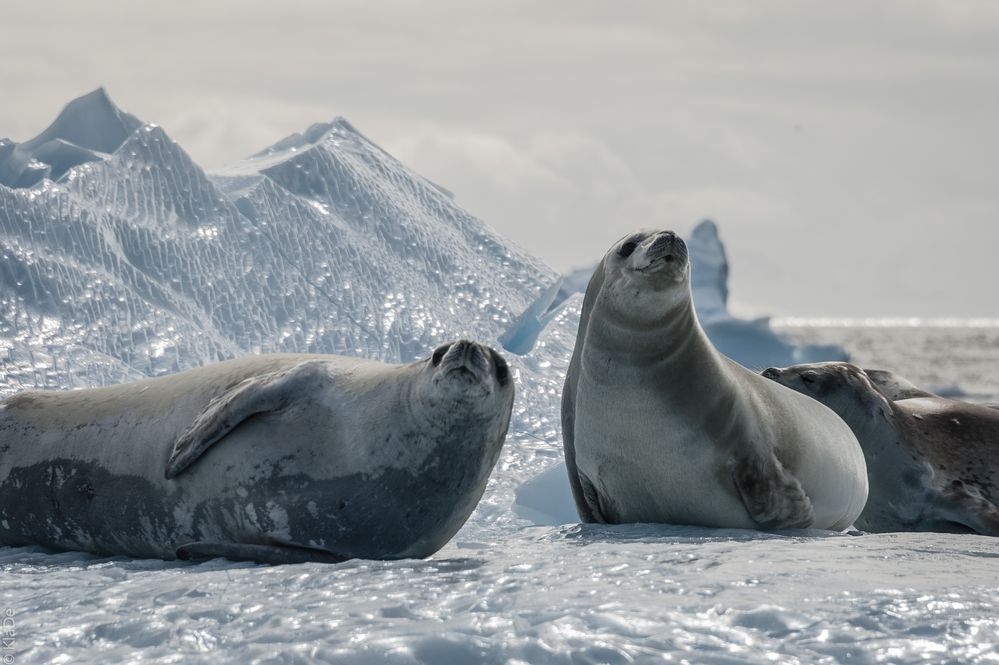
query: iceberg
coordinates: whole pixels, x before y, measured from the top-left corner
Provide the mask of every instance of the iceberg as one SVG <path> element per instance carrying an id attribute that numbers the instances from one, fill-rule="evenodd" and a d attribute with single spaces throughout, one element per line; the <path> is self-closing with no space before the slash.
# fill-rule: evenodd
<path id="1" fill-rule="evenodd" d="M 126 138 L 142 124 L 137 118 L 117 108 L 104 89 L 100 88 L 69 103 L 50 126 L 37 136 L 21 144 L 5 139 L 0 144 L 0 184 L 12 187 L 32 187 L 44 179 L 57 180 L 73 167 L 84 163 L 102 160 L 119 148 Z"/>
<path id="2" fill-rule="evenodd" d="M 559 278 L 554 271 L 458 207 L 449 193 L 407 169 L 341 118 L 311 126 L 230 167 L 206 174 L 161 127 L 143 122 L 116 107 L 102 89 L 71 102 L 48 129 L 30 141 L 0 143 L 0 251 L 4 257 L 0 269 L 0 395 L 25 387 L 84 387 L 170 372 L 246 353 L 292 351 L 359 355 L 394 362 L 409 362 L 445 340 L 465 336 L 497 345 L 497 336 Z"/>
<path id="3" fill-rule="evenodd" d="M 686 241 L 692 266 L 691 277 L 691 288 L 694 295 L 695 310 L 702 325 L 716 321 L 733 319 L 728 311 L 728 296 L 729 262 L 716 223 L 711 220 L 702 220 L 692 231 Z"/>

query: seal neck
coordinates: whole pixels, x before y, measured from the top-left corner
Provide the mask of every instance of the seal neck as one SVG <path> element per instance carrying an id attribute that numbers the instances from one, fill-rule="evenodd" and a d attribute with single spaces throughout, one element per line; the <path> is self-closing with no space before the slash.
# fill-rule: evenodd
<path id="1" fill-rule="evenodd" d="M 592 377 L 604 382 L 613 383 L 619 378 L 628 383 L 635 373 L 650 372 L 660 373 L 673 366 L 687 362 L 694 358 L 714 357 L 717 353 L 707 338 L 698 321 L 690 298 L 664 312 L 662 316 L 642 326 L 605 316 L 598 325 L 588 325 L 584 344 L 587 373 Z"/>
<path id="2" fill-rule="evenodd" d="M 899 447 L 900 433 L 908 423 L 905 414 L 899 413 L 897 408 L 883 409 L 866 401 L 863 401 L 853 407 L 853 411 L 834 408 L 834 412 L 849 425 L 857 440 L 862 443 L 862 448 L 869 467 L 890 460 L 889 464 L 896 464 L 903 450 Z"/>

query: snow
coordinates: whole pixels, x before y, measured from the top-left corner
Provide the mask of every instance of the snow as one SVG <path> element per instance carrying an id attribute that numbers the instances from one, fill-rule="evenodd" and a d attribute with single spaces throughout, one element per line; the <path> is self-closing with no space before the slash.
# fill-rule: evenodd
<path id="1" fill-rule="evenodd" d="M 28 387 L 81 387 L 161 374 L 244 353 L 291 350 L 342 353 L 398 361 L 423 356 L 440 341 L 463 335 L 506 349 L 518 390 L 508 442 L 480 505 L 457 537 L 430 560 L 266 567 L 218 560 L 195 564 L 0 547 L 0 612 L 17 629 L 10 648 L 0 642 L 0 659 L 18 663 L 82 662 L 215 663 L 524 663 L 995 662 L 999 637 L 995 566 L 999 545 L 986 537 L 925 534 L 851 535 L 811 531 L 772 533 L 658 525 L 598 526 L 577 524 L 561 463 L 560 387 L 576 333 L 586 271 L 563 278 L 456 206 L 450 193 L 411 172 L 341 119 L 318 124 L 218 173 L 204 173 L 161 128 L 132 120 L 98 91 L 73 104 L 27 153 L 47 175 L 18 187 L 0 186 L 0 396 Z M 872 348 L 870 333 L 808 335 L 775 333 L 767 321 L 740 321 L 727 313 L 728 263 L 715 225 L 701 225 L 691 239 L 698 309 L 716 343 L 759 358 L 832 354 L 845 338 L 862 353 Z M 920 383 L 927 354 L 952 347 L 959 362 L 925 379 L 999 395 L 999 334 L 976 333 L 877 345 L 882 360 L 899 359 L 902 374 Z M 64 142 L 96 157 L 55 175 L 71 152 Z M 0 166 L 17 150 L 0 142 Z M 62 140 L 50 154 L 35 148 Z"/>
<path id="2" fill-rule="evenodd" d="M 989 662 L 995 658 L 999 627 L 995 612 L 994 545 L 988 538 L 914 534 L 857 537 L 806 532 L 784 535 L 662 526 L 573 527 L 512 529 L 503 535 L 473 526 L 432 560 L 393 562 L 354 561 L 334 566 L 318 564 L 267 567 L 216 561 L 196 565 L 44 553 L 28 550 L 0 550 L 4 597 L 16 610 L 18 663 L 123 661 L 141 655 L 146 663 L 610 663 L 687 661 L 699 663 L 820 662 Z"/>

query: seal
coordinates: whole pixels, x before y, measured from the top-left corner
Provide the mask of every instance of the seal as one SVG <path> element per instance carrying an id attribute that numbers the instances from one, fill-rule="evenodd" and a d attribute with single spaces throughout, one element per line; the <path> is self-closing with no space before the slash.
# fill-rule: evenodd
<path id="1" fill-rule="evenodd" d="M 920 388 L 907 379 L 889 370 L 863 368 L 862 370 L 870 381 L 884 396 L 893 401 L 897 401 L 916 398 L 935 398 L 948 399 L 941 395 Z M 999 403 L 984 402 L 977 405 L 992 409 L 999 410 Z"/>
<path id="2" fill-rule="evenodd" d="M 690 267 L 685 243 L 671 231 L 644 231 L 621 238 L 604 256 L 586 287 L 578 334 L 563 390 L 562 411 L 564 449 L 570 484 L 580 518 L 586 522 L 665 522 L 721 527 L 846 529 L 859 514 L 867 497 L 867 478 L 862 452 L 851 430 L 828 408 L 763 378 L 722 355 L 712 346 L 695 316 L 690 287 Z"/>
<path id="3" fill-rule="evenodd" d="M 907 379 L 889 370 L 864 368 L 862 371 L 884 396 L 891 400 L 899 400 L 924 397 L 935 398 L 940 396 L 920 388 Z"/>
<path id="4" fill-rule="evenodd" d="M 271 563 L 427 557 L 444 545 L 462 526 L 478 502 L 501 449 L 510 419 L 515 388 L 506 361 L 491 348 L 463 340 L 438 347 L 428 359 L 401 366 L 342 356 L 278 354 L 244 357 L 164 377 L 99 389 L 22 393 L 0 402 L 0 546 L 38 545 L 53 549 L 168 559 L 226 558 Z"/>
<path id="5" fill-rule="evenodd" d="M 871 532 L 908 531 L 976 532 L 999 537 L 999 411 L 991 407 L 934 396 L 911 396 L 912 390 L 894 390 L 904 398 L 892 400 L 865 371 L 849 363 L 834 362 L 765 369 L 762 375 L 812 398 L 833 409 L 853 430 L 863 449 L 869 474 L 870 498 L 855 526 Z"/>

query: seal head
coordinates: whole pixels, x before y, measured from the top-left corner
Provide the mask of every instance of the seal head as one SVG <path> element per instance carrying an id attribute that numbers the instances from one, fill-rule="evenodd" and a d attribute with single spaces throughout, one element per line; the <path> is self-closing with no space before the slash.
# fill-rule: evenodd
<path id="1" fill-rule="evenodd" d="M 602 263 L 602 288 L 598 297 L 599 306 L 628 325 L 643 328 L 661 325 L 672 309 L 688 299 L 690 268 L 686 243 L 672 231 L 641 231 L 623 238 L 606 254 Z"/>
<path id="2" fill-rule="evenodd" d="M 512 396 L 511 379 L 508 364 L 499 354 L 489 347 L 465 340 L 442 345 L 436 348 L 427 362 L 432 375 L 432 383 L 435 389 L 462 401 L 469 401 L 474 398 L 485 399 L 496 396 L 501 398 Z"/>
<path id="3" fill-rule="evenodd" d="M 785 368 L 770 367 L 762 371 L 762 376 L 810 397 L 826 405 L 842 417 L 847 423 L 854 422 L 874 423 L 892 417 L 892 403 L 870 379 L 864 370 L 850 363 L 839 361 L 798 365 Z"/>

